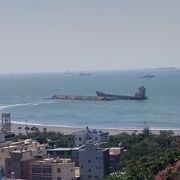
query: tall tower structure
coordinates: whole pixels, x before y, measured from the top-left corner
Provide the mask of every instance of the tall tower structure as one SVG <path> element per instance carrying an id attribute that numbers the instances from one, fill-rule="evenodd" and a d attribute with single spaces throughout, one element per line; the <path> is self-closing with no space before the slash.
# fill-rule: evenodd
<path id="1" fill-rule="evenodd" d="M 7 113 L 3 113 L 1 114 L 2 126 L 2 131 L 3 133 L 4 131 L 5 135 L 10 135 L 11 133 L 11 114 L 6 112 Z"/>

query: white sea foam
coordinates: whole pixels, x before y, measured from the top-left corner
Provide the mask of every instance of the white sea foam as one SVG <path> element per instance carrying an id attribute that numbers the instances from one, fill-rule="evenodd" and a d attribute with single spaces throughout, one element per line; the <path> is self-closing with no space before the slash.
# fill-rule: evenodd
<path id="1" fill-rule="evenodd" d="M 22 106 L 37 106 L 41 104 L 51 104 L 56 102 L 50 101 L 39 101 L 41 102 L 27 103 L 19 103 L 15 104 L 3 105 L 0 106 L 0 110 L 9 109 L 10 108 Z"/>
<path id="2" fill-rule="evenodd" d="M 33 125 L 36 126 L 34 125 L 40 126 L 43 124 L 34 123 L 30 123 L 23 121 L 24 122 L 18 121 L 11 121 L 13 125 L 14 124 L 18 124 L 27 125 L 25 124 L 29 125 Z"/>

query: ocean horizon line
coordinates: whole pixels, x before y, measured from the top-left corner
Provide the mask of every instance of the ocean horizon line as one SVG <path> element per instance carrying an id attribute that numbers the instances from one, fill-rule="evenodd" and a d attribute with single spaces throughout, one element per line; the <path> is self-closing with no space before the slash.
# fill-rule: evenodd
<path id="1" fill-rule="evenodd" d="M 4 72 L 0 73 L 0 75 L 23 75 L 27 74 L 25 75 L 47 74 L 59 74 L 57 73 L 63 74 L 69 72 L 76 74 L 77 72 L 77 74 L 83 72 L 111 72 L 124 71 L 122 72 L 127 71 L 139 71 L 148 70 L 152 71 L 157 70 L 180 70 L 180 66 L 168 67 L 169 66 L 165 67 L 142 67 L 132 68 L 116 69 L 88 69 L 90 70 L 86 69 L 72 70 L 68 70 L 52 71 L 42 71 L 26 72 Z"/>

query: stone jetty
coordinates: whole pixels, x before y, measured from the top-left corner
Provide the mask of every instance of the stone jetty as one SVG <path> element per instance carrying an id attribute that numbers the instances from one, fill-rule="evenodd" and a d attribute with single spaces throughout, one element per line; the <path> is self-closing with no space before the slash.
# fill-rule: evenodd
<path id="1" fill-rule="evenodd" d="M 53 96 L 49 99 L 54 99 L 69 100 L 85 100 L 100 101 L 111 101 L 111 98 L 107 97 L 99 96 L 83 96 L 69 95 L 55 95 Z"/>

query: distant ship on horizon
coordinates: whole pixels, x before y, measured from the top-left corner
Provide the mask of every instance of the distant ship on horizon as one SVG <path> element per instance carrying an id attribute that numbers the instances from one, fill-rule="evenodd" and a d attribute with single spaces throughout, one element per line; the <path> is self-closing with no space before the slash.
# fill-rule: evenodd
<path id="1" fill-rule="evenodd" d="M 145 74 L 145 75 L 138 77 L 141 78 L 154 78 L 155 76 L 151 74 Z"/>
<path id="2" fill-rule="evenodd" d="M 81 76 L 91 76 L 91 74 L 89 73 L 82 72 L 78 74 Z"/>

